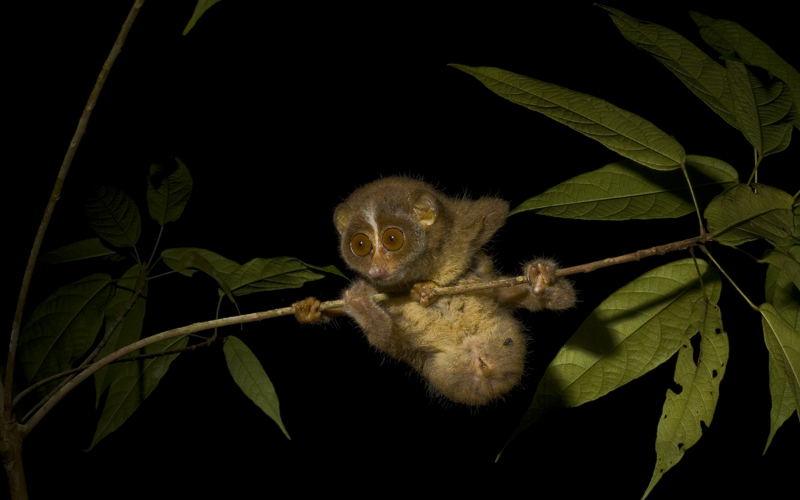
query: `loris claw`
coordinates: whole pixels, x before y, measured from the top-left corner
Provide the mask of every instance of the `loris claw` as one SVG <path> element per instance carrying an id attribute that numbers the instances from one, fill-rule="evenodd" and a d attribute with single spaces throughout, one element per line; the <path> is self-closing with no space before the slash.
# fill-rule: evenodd
<path id="1" fill-rule="evenodd" d="M 475 200 L 448 197 L 423 181 L 401 177 L 389 177 L 368 184 L 358 189 L 335 209 L 334 222 L 340 237 L 340 252 L 347 265 L 361 276 L 344 294 L 344 311 L 358 323 L 370 344 L 393 358 L 407 363 L 425 379 L 432 393 L 468 405 L 484 405 L 504 396 L 518 384 L 522 376 L 526 352 L 526 338 L 508 306 L 537 310 L 542 308 L 563 309 L 574 304 L 574 292 L 569 281 L 555 276 L 556 263 L 545 260 L 535 261 L 525 269 L 531 284 L 432 298 L 430 293 L 436 285 L 450 286 L 497 278 L 491 260 L 481 249 L 502 225 L 508 214 L 509 204 L 497 198 L 486 197 Z M 377 305 L 371 297 L 376 292 L 400 294 Z"/>
<path id="2" fill-rule="evenodd" d="M 437 298 L 431 294 L 432 290 L 437 286 L 433 281 L 417 282 L 411 287 L 410 297 L 424 307 L 430 306 Z"/>

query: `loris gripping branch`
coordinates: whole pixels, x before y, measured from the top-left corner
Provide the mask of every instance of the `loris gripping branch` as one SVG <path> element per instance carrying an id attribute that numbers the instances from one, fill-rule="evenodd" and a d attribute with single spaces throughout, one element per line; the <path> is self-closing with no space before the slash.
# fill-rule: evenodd
<path id="1" fill-rule="evenodd" d="M 488 196 L 475 200 L 448 197 L 425 182 L 405 177 L 390 177 L 375 181 L 358 189 L 335 209 L 334 222 L 340 236 L 340 251 L 347 265 L 362 277 L 344 291 L 344 312 L 356 321 L 374 347 L 414 368 L 427 382 L 432 391 L 453 401 L 470 405 L 484 405 L 506 394 L 519 383 L 524 370 L 526 342 L 522 327 L 512 314 L 511 308 L 563 310 L 575 304 L 575 291 L 567 279 L 555 276 L 556 263 L 547 259 L 537 259 L 523 266 L 528 284 L 439 297 L 429 305 L 429 291 L 436 286 L 446 286 L 498 279 L 491 259 L 481 249 L 505 221 L 509 210 L 508 202 Z M 328 312 L 319 312 L 319 301 L 311 297 L 295 304 L 296 318 L 302 322 L 324 321 Z M 400 295 L 377 304 L 371 297 L 380 292 Z"/>

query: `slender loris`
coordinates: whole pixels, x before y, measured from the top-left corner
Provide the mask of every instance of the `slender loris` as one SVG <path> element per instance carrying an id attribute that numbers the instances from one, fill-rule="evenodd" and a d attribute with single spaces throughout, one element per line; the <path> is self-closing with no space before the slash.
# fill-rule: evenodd
<path id="1" fill-rule="evenodd" d="M 470 405 L 484 405 L 506 394 L 519 383 L 524 370 L 526 339 L 522 327 L 512 314 L 511 308 L 563 310 L 575 304 L 575 292 L 569 280 L 555 276 L 556 262 L 546 259 L 536 259 L 523 266 L 528 284 L 440 297 L 430 303 L 429 291 L 434 287 L 498 279 L 491 259 L 481 249 L 506 220 L 509 204 L 497 198 L 485 197 L 475 200 L 448 197 L 423 181 L 402 177 L 390 177 L 375 181 L 358 189 L 335 209 L 334 222 L 340 236 L 340 251 L 347 265 L 362 277 L 344 291 L 344 312 L 358 323 L 370 344 L 391 357 L 404 362 L 420 373 L 433 393 L 453 401 Z M 302 322 L 324 321 L 332 311 L 319 312 L 319 300 L 311 297 L 295 304 L 296 318 Z M 374 302 L 372 296 L 379 292 L 401 295 L 379 303 Z"/>

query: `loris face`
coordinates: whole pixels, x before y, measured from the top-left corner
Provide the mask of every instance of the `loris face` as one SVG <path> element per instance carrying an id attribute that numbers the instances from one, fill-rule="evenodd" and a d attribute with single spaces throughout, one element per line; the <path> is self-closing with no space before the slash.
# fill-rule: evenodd
<path id="1" fill-rule="evenodd" d="M 377 284 L 389 286 L 403 284 L 416 278 L 407 272 L 415 267 L 411 264 L 418 259 L 425 244 L 426 237 L 424 227 L 413 216 L 406 207 L 388 207 L 375 204 L 357 208 L 342 204 L 337 209 L 335 217 L 341 235 L 340 250 L 344 259 L 352 269 Z"/>

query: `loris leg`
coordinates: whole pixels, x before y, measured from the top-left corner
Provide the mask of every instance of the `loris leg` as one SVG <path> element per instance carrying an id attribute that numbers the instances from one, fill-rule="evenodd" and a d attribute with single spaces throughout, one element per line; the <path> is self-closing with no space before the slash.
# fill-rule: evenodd
<path id="1" fill-rule="evenodd" d="M 344 292 L 344 311 L 356 321 L 365 334 L 370 344 L 394 358 L 408 362 L 412 348 L 397 329 L 388 313 L 375 302 L 372 297 L 378 292 L 364 281 L 359 281 Z"/>
<path id="2" fill-rule="evenodd" d="M 563 310 L 571 307 L 575 304 L 576 298 L 575 291 L 570 281 L 562 277 L 556 277 L 555 272 L 559 267 L 556 262 L 550 259 L 538 259 L 524 265 L 524 273 L 528 280 L 528 284 L 498 289 L 498 298 L 502 302 L 535 311 L 540 309 Z"/>

